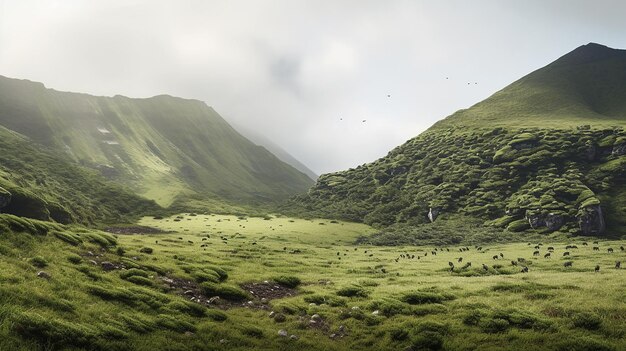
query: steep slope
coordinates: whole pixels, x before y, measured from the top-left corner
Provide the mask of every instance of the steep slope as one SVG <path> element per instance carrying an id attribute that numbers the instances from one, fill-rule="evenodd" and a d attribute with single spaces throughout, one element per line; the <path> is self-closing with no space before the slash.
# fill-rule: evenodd
<path id="1" fill-rule="evenodd" d="M 0 190 L 0 212 L 47 221 L 52 220 L 65 224 L 78 222 L 86 225 L 105 222 L 122 222 L 131 220 L 142 213 L 158 211 L 159 207 L 154 202 L 135 195 L 130 190 L 107 180 L 97 172 L 86 169 L 67 160 L 64 156 L 51 151 L 46 151 L 25 137 L 0 126 Z"/>
<path id="2" fill-rule="evenodd" d="M 251 203 L 277 200 L 304 190 L 313 183 L 307 176 L 281 161 L 265 149 L 255 145 L 236 132 L 211 108 L 199 101 L 182 99 L 164 95 L 146 99 L 133 99 L 121 96 L 101 97 L 57 91 L 45 88 L 42 84 L 0 77 L 0 124 L 30 138 L 41 145 L 62 151 L 73 160 L 85 166 L 97 169 L 104 175 L 132 188 L 137 193 L 165 205 L 169 205 L 176 201 L 183 202 L 188 198 L 208 197 L 225 199 L 229 201 Z"/>
<path id="3" fill-rule="evenodd" d="M 624 229 L 626 214 L 626 89 L 626 51 L 609 49 L 594 43 L 579 48 L 544 68 L 530 74 L 467 110 L 457 112 L 375 162 L 345 171 L 321 176 L 314 187 L 306 194 L 296 198 L 293 203 L 314 214 L 352 219 L 381 227 L 425 224 L 434 221 L 443 221 L 459 217 L 515 232 L 528 230 L 593 235 L 619 235 Z"/>

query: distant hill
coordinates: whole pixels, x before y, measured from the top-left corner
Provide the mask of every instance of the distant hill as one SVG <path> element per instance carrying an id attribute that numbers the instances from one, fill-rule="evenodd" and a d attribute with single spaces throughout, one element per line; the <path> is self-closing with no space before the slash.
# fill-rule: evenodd
<path id="1" fill-rule="evenodd" d="M 524 77 L 467 110 L 462 110 L 439 122 L 425 132 L 393 150 L 385 157 L 357 168 L 321 176 L 309 192 L 294 199 L 290 205 L 313 215 L 329 216 L 360 221 L 383 228 L 395 228 L 426 225 L 432 221 L 454 223 L 471 222 L 515 232 L 534 231 L 541 233 L 560 232 L 569 235 L 579 234 L 616 236 L 626 232 L 626 96 L 626 51 L 613 49 L 597 44 L 589 44 L 580 47 L 545 67 Z M 460 236 L 464 229 L 456 228 Z"/>
<path id="2" fill-rule="evenodd" d="M 38 145 L 79 165 L 98 171 L 101 175 L 130 189 L 139 195 L 157 201 L 162 207 L 201 199 L 217 199 L 234 203 L 261 204 L 276 201 L 305 190 L 314 183 L 308 176 L 282 161 L 264 148 L 254 144 L 237 132 L 210 107 L 202 102 L 163 95 L 144 99 L 134 99 L 122 96 L 101 97 L 75 93 L 61 92 L 46 88 L 42 83 L 0 77 L 0 125 L 28 138 Z"/>
<path id="3" fill-rule="evenodd" d="M 235 129 L 247 138 L 256 144 L 266 148 L 266 149 L 272 153 L 282 161 L 290 165 L 306 175 L 314 181 L 318 178 L 318 175 L 284 149 L 266 137 L 243 126 L 239 125 L 234 125 Z"/>

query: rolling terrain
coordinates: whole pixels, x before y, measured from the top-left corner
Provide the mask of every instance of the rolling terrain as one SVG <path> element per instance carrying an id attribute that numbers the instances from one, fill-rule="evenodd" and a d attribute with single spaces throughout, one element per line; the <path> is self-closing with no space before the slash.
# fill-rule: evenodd
<path id="1" fill-rule="evenodd" d="M 595 43 L 580 47 L 550 64 L 524 77 L 467 110 L 462 110 L 437 123 L 427 131 L 399 146 L 377 161 L 344 171 L 320 176 L 315 186 L 289 205 L 300 208 L 299 213 L 358 221 L 398 234 L 394 240 L 390 234 L 388 243 L 410 242 L 417 237 L 430 238 L 424 223 L 451 220 L 450 228 L 467 223 L 505 229 L 511 232 L 533 232 L 616 237 L 625 234 L 626 202 L 625 173 L 626 156 L 626 51 L 613 49 Z M 462 240 L 462 235 L 451 238 L 448 231 L 440 231 L 440 241 L 447 242 Z"/>

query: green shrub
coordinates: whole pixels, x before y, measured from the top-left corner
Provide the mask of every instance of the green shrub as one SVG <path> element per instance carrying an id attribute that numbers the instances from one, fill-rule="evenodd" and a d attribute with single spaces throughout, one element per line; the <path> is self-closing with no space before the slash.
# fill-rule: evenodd
<path id="1" fill-rule="evenodd" d="M 483 316 L 481 312 L 476 310 L 474 310 L 469 312 L 463 317 L 463 321 L 462 319 L 463 324 L 468 325 L 474 326 L 478 325 L 482 317 Z"/>
<path id="2" fill-rule="evenodd" d="M 76 264 L 80 264 L 82 261 L 82 257 L 76 254 L 70 254 L 67 256 L 67 260 L 71 263 Z"/>
<path id="3" fill-rule="evenodd" d="M 484 332 L 489 333 L 497 333 L 505 331 L 509 328 L 510 324 L 506 319 L 494 318 L 490 318 L 490 319 L 482 321 L 479 325 Z"/>
<path id="4" fill-rule="evenodd" d="M 70 233 L 68 232 L 64 232 L 54 231 L 52 234 L 59 239 L 71 245 L 76 246 L 83 242 L 82 241 L 80 237 L 75 234 Z"/>
<path id="5" fill-rule="evenodd" d="M 203 294 L 207 296 L 218 296 L 227 300 L 238 301 L 244 300 L 249 298 L 249 294 L 239 288 L 235 286 L 205 282 L 205 283 L 200 284 Z"/>
<path id="6" fill-rule="evenodd" d="M 29 263 L 34 266 L 39 268 L 43 268 L 49 265 L 46 259 L 41 256 L 36 256 L 29 259 Z"/>
<path id="7" fill-rule="evenodd" d="M 125 279 L 132 276 L 138 276 L 146 278 L 150 277 L 148 272 L 141 269 L 133 268 L 130 269 L 126 270 L 120 272 L 120 278 Z"/>
<path id="8" fill-rule="evenodd" d="M 438 293 L 427 292 L 419 291 L 408 293 L 401 297 L 401 301 L 414 305 L 420 304 L 439 303 L 452 298 Z"/>
<path id="9" fill-rule="evenodd" d="M 140 253 L 151 254 L 153 253 L 153 249 L 149 247 L 144 247 L 139 250 Z"/>
<path id="10" fill-rule="evenodd" d="M 336 294 L 340 296 L 349 297 L 366 297 L 370 294 L 362 287 L 358 286 L 352 286 L 348 287 L 345 287 L 337 291 Z"/>
<path id="11" fill-rule="evenodd" d="M 577 313 L 572 316 L 572 320 L 574 327 L 581 328 L 589 330 L 596 330 L 600 328 L 602 324 L 601 318 L 594 314 L 586 312 L 580 312 L 582 313 Z"/>
<path id="12" fill-rule="evenodd" d="M 228 318 L 227 315 L 223 312 L 218 310 L 212 309 L 208 309 L 204 312 L 207 316 L 209 318 L 215 321 L 222 322 L 220 321 L 224 321 Z"/>
<path id="13" fill-rule="evenodd" d="M 287 276 L 283 275 L 283 276 L 274 277 L 273 280 L 280 285 L 290 288 L 295 288 L 301 284 L 301 280 L 297 277 L 293 276 Z"/>
<path id="14" fill-rule="evenodd" d="M 172 301 L 166 306 L 175 310 L 192 316 L 199 317 L 205 316 L 207 311 L 206 307 L 200 304 L 188 301 Z"/>

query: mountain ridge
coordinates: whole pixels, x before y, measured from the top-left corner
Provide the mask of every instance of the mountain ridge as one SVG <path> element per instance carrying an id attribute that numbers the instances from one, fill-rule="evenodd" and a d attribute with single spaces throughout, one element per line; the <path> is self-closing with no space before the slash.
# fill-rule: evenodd
<path id="1" fill-rule="evenodd" d="M 105 176 L 133 189 L 137 194 L 154 200 L 165 206 L 184 202 L 191 198 L 204 197 L 242 203 L 264 203 L 276 201 L 307 189 L 313 183 L 306 175 L 281 161 L 269 151 L 254 144 L 237 132 L 212 108 L 200 100 L 179 98 L 164 94 L 138 99 L 116 95 L 112 97 L 96 96 L 82 93 L 62 92 L 47 88 L 42 83 L 0 77 L 0 124 L 32 139 L 38 143 L 62 153 L 81 165 L 98 170 Z"/>

